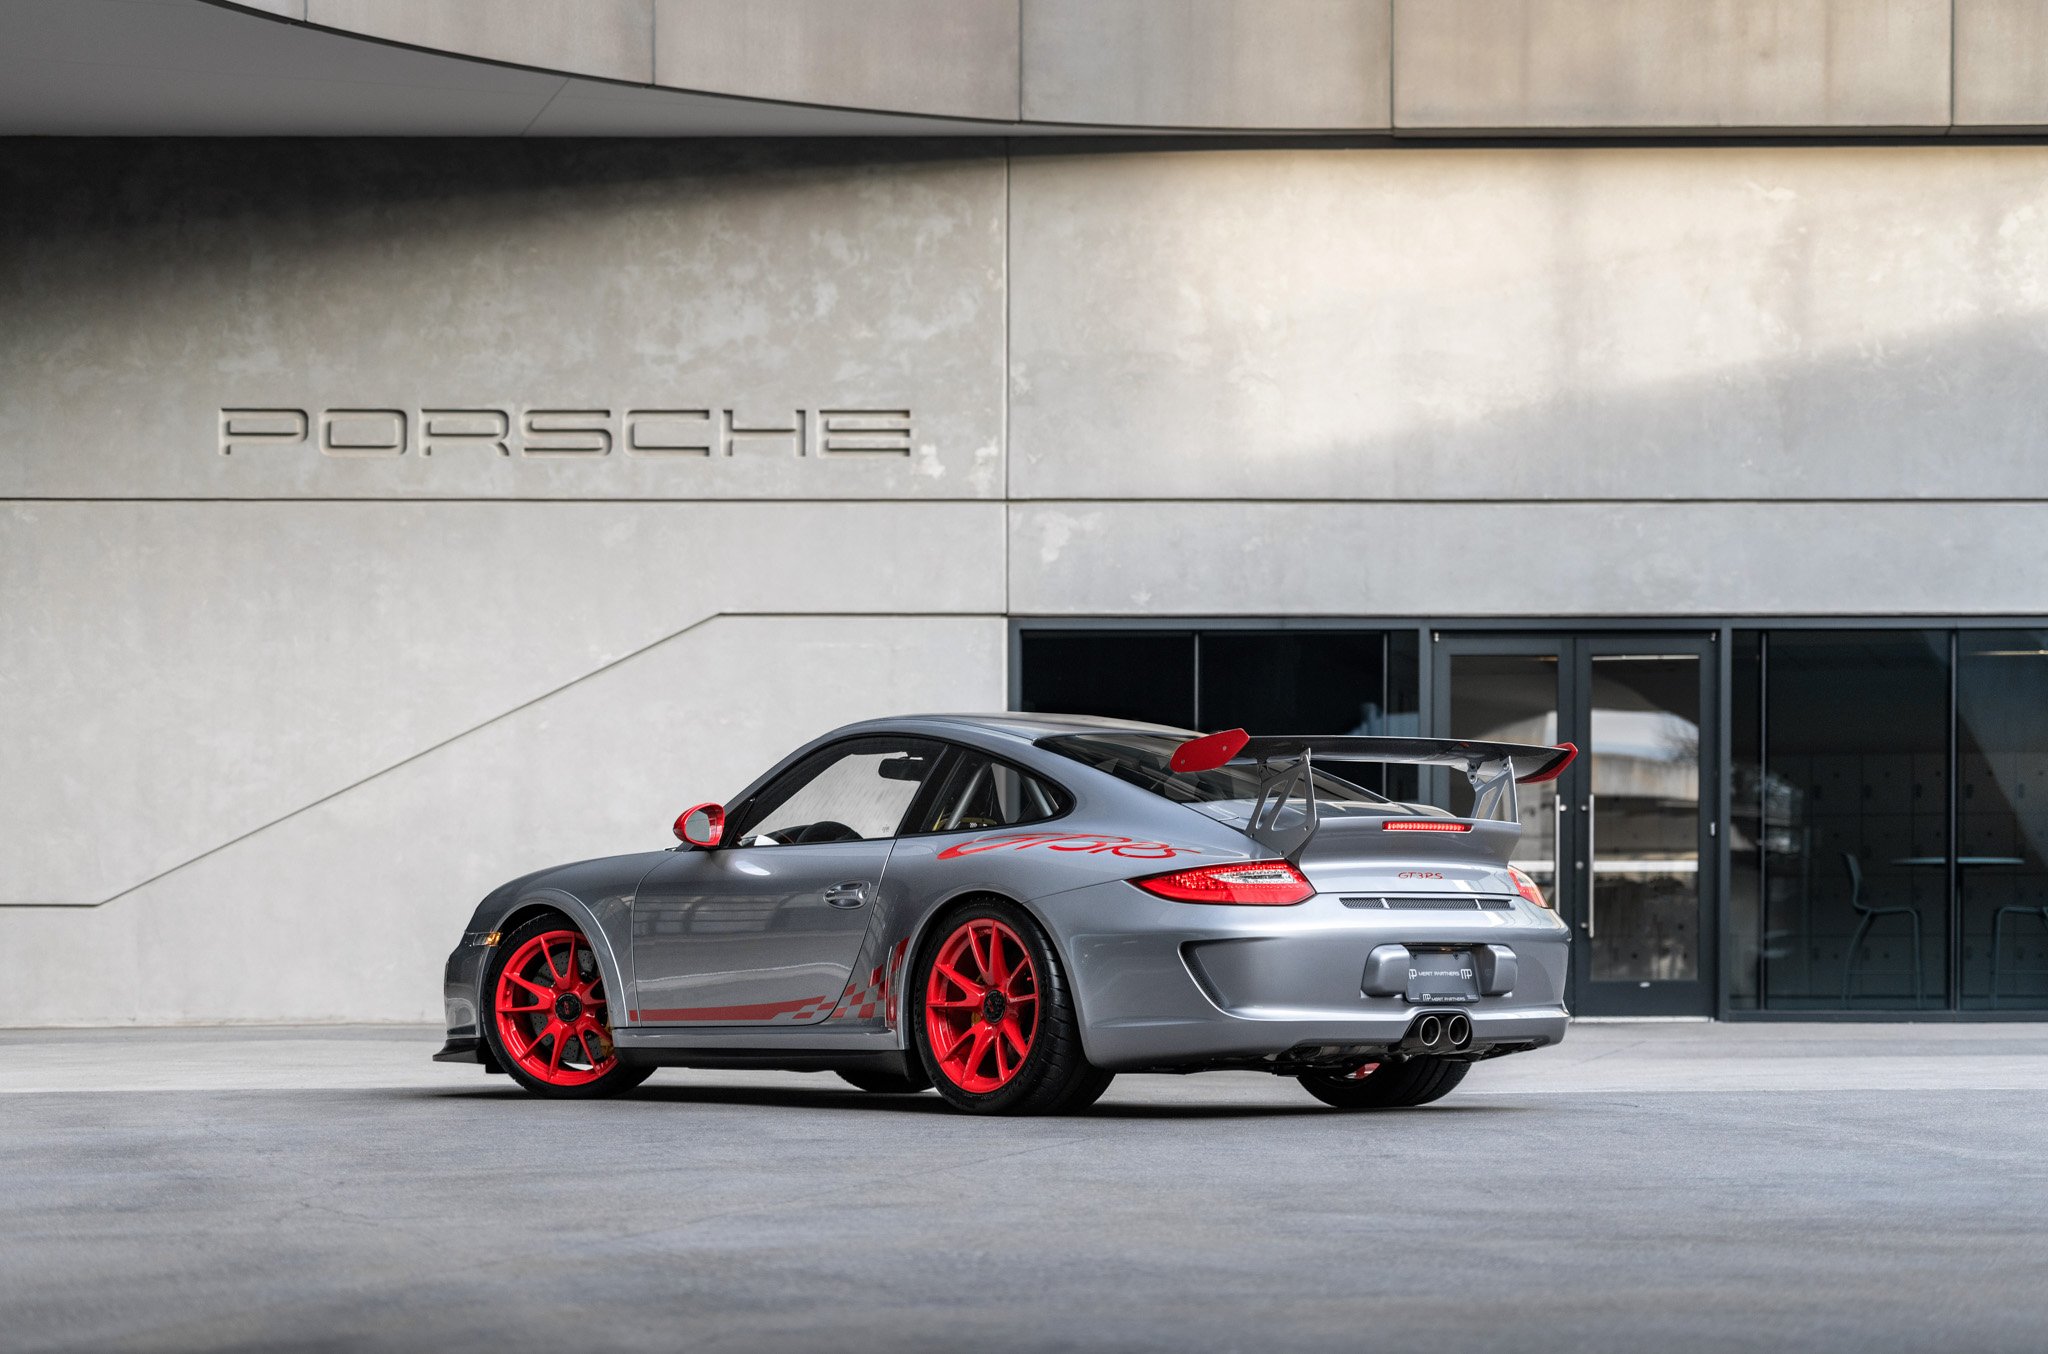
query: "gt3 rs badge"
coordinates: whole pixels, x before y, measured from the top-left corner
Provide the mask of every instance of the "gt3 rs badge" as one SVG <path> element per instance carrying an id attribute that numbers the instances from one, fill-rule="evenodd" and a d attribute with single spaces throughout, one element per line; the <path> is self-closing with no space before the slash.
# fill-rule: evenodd
<path id="1" fill-rule="evenodd" d="M 940 852 L 936 859 L 951 859 L 991 851 L 1040 849 L 1096 855 L 1107 854 L 1129 859 L 1166 860 L 1181 854 L 1201 854 L 1198 850 L 1116 836 L 1057 833 L 1013 833 L 977 839 L 950 847 Z"/>

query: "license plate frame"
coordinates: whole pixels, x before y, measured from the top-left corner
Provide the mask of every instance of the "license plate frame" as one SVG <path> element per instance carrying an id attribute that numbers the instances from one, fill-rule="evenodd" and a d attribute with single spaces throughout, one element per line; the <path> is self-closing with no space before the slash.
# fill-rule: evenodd
<path id="1" fill-rule="evenodd" d="M 1412 950 L 1405 998 L 1410 1005 L 1467 1005 L 1476 1003 L 1480 996 L 1477 969 L 1471 950 Z"/>

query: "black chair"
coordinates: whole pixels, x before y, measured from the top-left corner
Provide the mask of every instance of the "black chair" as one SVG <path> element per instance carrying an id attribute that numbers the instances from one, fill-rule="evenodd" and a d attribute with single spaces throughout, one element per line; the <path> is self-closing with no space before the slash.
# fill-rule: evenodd
<path id="1" fill-rule="evenodd" d="M 1861 916 L 1844 960 L 1842 1002 L 1845 1007 L 1850 999 L 1852 982 L 1856 976 L 1860 948 L 1878 918 L 1890 916 L 1903 916 L 1909 919 L 1912 929 L 1912 970 L 1915 1007 L 1922 1005 L 1922 973 L 1921 920 L 1917 909 L 1909 906 L 1873 907 L 1863 901 L 1863 876 L 1860 863 L 1854 854 L 1844 852 L 1843 858 L 1851 884 L 1850 905 Z M 1895 973 L 1899 970 L 1874 970 L 1875 973 Z"/>
<path id="2" fill-rule="evenodd" d="M 2048 906 L 2029 904 L 2013 904 L 2000 907 L 1995 911 L 1991 954 L 1990 1003 L 1995 1008 L 2000 998 L 2001 961 L 2003 928 L 2008 914 L 2036 917 L 2048 928 Z M 2012 969 L 2012 976 L 2018 977 L 2048 972 L 2048 969 Z"/>

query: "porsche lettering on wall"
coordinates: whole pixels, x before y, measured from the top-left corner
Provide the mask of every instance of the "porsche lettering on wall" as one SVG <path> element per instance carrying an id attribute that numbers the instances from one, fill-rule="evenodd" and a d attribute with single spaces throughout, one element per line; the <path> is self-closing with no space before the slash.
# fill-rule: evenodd
<path id="1" fill-rule="evenodd" d="M 729 405 L 579 408 L 505 405 L 497 407 L 222 407 L 218 412 L 218 450 L 223 456 L 246 456 L 296 452 L 355 459 L 481 455 L 496 458 L 593 458 L 617 454 L 649 458 L 908 456 L 913 452 L 910 408 L 807 407 L 778 414 L 749 414 Z"/>

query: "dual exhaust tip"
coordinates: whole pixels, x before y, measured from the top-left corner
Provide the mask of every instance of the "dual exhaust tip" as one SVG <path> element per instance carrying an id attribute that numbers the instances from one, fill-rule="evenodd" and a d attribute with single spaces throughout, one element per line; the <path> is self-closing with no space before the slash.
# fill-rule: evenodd
<path id="1" fill-rule="evenodd" d="M 1429 1053 L 1441 1053 L 1462 1051 L 1470 1047 L 1472 1040 L 1472 1029 L 1469 1017 L 1462 1012 L 1454 1011 L 1443 1015 L 1431 1013 L 1419 1017 L 1410 1028 L 1408 1036 L 1403 1042 L 1408 1047 Z"/>

